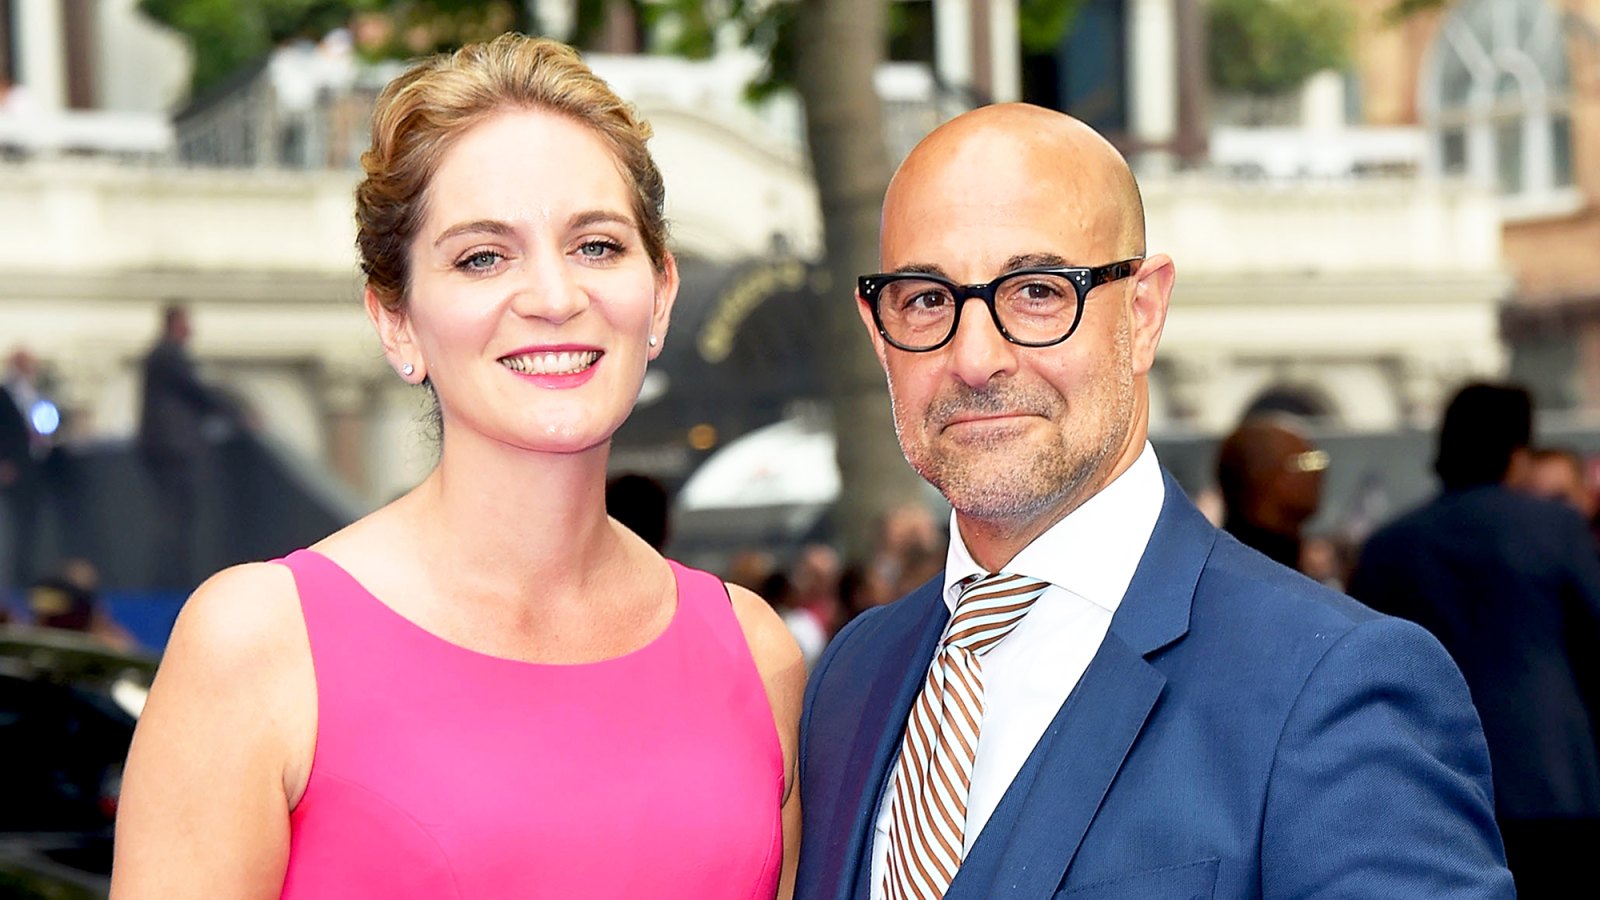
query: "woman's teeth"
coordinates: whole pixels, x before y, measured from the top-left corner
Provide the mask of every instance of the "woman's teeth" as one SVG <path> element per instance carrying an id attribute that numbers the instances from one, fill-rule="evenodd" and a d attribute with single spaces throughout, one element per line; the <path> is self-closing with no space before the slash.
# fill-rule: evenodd
<path id="1" fill-rule="evenodd" d="M 593 365 L 600 355 L 600 351 L 564 351 L 558 352 L 538 353 L 501 358 L 500 363 L 513 371 L 523 374 L 558 375 L 574 374 L 582 371 Z"/>

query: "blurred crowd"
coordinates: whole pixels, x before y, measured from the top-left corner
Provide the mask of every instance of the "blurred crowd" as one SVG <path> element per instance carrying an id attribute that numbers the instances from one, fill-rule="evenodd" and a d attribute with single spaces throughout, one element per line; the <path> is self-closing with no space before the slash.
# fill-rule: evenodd
<path id="1" fill-rule="evenodd" d="M 8 354 L 0 387 L 0 624 L 18 618 L 36 626 L 82 632 L 115 649 L 132 649 L 133 639 L 105 613 L 100 598 L 101 575 L 95 563 L 78 552 L 72 535 L 82 524 L 71 521 L 73 512 L 60 494 L 75 452 L 49 371 L 28 348 L 18 346 Z M 193 328 L 187 308 L 173 303 L 162 310 L 159 335 L 142 362 L 140 419 L 134 449 L 150 500 L 148 528 L 130 537 L 147 542 L 148 585 L 185 592 L 193 587 L 196 509 L 213 422 L 255 428 L 254 416 L 227 394 L 203 382 L 188 347 Z"/>
<path id="2" fill-rule="evenodd" d="M 1227 533 L 1277 562 L 1340 591 L 1348 591 L 1368 535 L 1344 528 L 1315 531 L 1309 527 L 1323 507 L 1324 472 L 1337 461 L 1314 443 L 1307 421 L 1288 412 L 1249 413 L 1217 446 L 1215 473 L 1217 500 L 1207 511 Z M 845 559 L 833 545 L 809 542 L 785 554 L 762 547 L 735 551 L 720 574 L 728 581 L 756 591 L 779 611 L 810 662 L 815 662 L 833 636 L 863 610 L 897 599 L 943 571 L 948 545 L 948 526 L 926 506 L 911 504 L 887 512 L 876 525 L 874 543 L 863 554 Z M 1549 511 L 1579 518 L 1594 537 L 1596 559 L 1600 561 L 1600 493 L 1589 458 L 1572 447 L 1534 445 L 1531 432 L 1532 402 L 1525 390 L 1512 386 L 1471 385 L 1454 406 L 1457 422 L 1441 439 L 1440 454 L 1447 461 L 1462 453 L 1488 455 L 1477 482 L 1545 501 Z M 660 481 L 630 473 L 613 479 L 608 489 L 608 509 L 659 549 L 668 544 L 671 497 Z M 1483 392 L 1520 398 L 1510 415 L 1482 401 Z"/>

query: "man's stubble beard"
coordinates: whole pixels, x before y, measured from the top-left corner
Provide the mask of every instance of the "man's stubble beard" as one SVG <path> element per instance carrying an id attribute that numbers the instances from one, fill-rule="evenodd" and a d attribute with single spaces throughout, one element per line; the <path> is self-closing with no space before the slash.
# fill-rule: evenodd
<path id="1" fill-rule="evenodd" d="M 977 391 L 956 382 L 951 391 L 934 399 L 923 413 L 920 430 L 907 429 L 903 417 L 907 412 L 897 400 L 891 375 L 889 387 L 896 434 L 906 460 L 920 476 L 938 489 L 961 516 L 982 520 L 1018 522 L 1031 521 L 1066 504 L 1074 508 L 1098 490 L 1126 444 L 1134 413 L 1134 381 L 1131 364 L 1131 333 L 1126 321 L 1116 334 L 1110 368 L 1093 373 L 1103 379 L 1098 389 L 1077 399 L 1074 410 L 1056 388 L 1040 380 L 1020 384 L 1007 379 Z M 960 411 L 998 412 L 1004 410 L 1043 414 L 1056 429 L 1052 445 L 1028 455 L 1012 452 L 1016 439 L 1002 434 L 988 440 L 967 440 L 957 452 L 940 454 L 935 448 L 941 423 Z M 1104 423 L 1099 440 L 1087 447 L 1072 442 L 1074 418 L 1082 425 Z M 908 444 L 908 435 L 926 441 Z"/>

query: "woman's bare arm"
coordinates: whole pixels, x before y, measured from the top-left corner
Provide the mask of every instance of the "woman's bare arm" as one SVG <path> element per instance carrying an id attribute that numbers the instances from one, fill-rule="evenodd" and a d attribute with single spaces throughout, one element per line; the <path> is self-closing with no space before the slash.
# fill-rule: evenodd
<path id="1" fill-rule="evenodd" d="M 782 748 L 786 774 L 782 811 L 784 859 L 778 895 L 783 900 L 792 896 L 800 842 L 800 793 L 796 786 L 797 766 L 798 726 L 807 673 L 801 651 L 781 619 L 765 600 L 745 588 L 729 584 L 730 596 L 766 689 Z"/>
<path id="2" fill-rule="evenodd" d="M 112 895 L 116 900 L 278 897 L 281 891 L 289 851 L 289 813 L 305 783 L 315 739 L 315 683 L 305 629 L 292 576 L 282 565 L 252 564 L 225 570 L 204 583 L 183 606 L 136 730 L 126 767 L 117 820 Z"/>

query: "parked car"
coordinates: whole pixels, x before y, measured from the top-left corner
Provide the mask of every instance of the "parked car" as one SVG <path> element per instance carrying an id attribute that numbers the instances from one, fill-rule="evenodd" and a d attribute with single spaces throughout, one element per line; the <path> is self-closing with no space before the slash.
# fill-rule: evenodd
<path id="1" fill-rule="evenodd" d="M 124 764 L 134 728 L 156 667 L 155 657 L 110 649 L 90 637 L 74 632 L 18 626 L 0 626 L 0 896 L 52 900 L 106 897 L 109 887 L 112 833 Z"/>

